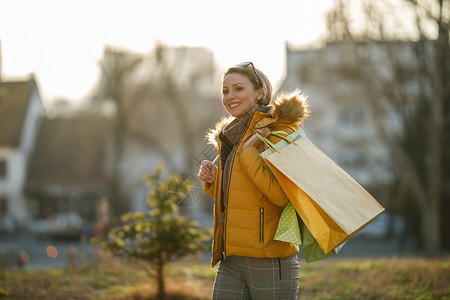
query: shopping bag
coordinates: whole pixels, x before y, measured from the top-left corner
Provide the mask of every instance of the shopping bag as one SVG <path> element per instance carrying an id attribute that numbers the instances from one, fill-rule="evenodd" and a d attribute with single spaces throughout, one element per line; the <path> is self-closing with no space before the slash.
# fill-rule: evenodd
<path id="1" fill-rule="evenodd" d="M 276 233 L 275 232 L 274 240 L 277 240 L 291 243 L 302 244 L 301 236 L 296 212 L 291 202 L 289 202 L 285 208 L 284 208 L 279 221 Z"/>
<path id="2" fill-rule="evenodd" d="M 374 198 L 341 168 L 312 143 L 300 129 L 301 133 L 292 139 L 292 135 L 274 145 L 262 135 L 258 135 L 269 147 L 269 154 L 263 152 L 262 156 L 271 172 L 278 181 L 302 220 L 322 249 L 327 254 L 361 230 L 385 210 Z M 286 143 L 285 147 L 280 145 Z"/>
<path id="3" fill-rule="evenodd" d="M 344 244 L 341 245 L 331 251 L 327 254 L 324 252 L 297 213 L 291 202 L 289 202 L 285 208 L 284 208 L 280 218 L 278 227 L 273 240 L 276 240 L 293 243 L 300 244 L 302 252 L 306 262 L 310 263 L 311 262 L 326 258 L 331 256 L 337 254 Z"/>

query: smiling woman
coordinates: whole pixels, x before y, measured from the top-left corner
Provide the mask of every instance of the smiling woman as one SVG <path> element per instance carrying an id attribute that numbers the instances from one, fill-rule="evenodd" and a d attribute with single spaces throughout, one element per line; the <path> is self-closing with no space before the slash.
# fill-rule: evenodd
<path id="1" fill-rule="evenodd" d="M 281 94 L 272 105 L 272 86 L 263 72 L 255 67 L 253 63 L 247 62 L 228 69 L 223 75 L 222 88 L 222 104 L 230 116 L 220 121 L 209 134 L 209 140 L 216 148 L 219 155 L 218 166 L 209 161 L 203 161 L 198 176 L 204 183 L 204 191 L 215 199 L 213 252 L 212 265 L 219 263 L 213 291 L 213 299 L 296 299 L 298 290 L 299 270 L 297 255 L 299 249 L 297 244 L 273 240 L 281 213 L 289 200 L 277 181 L 264 166 L 264 162 L 260 155 L 264 147 L 257 135 L 257 132 L 270 139 L 272 143 L 278 142 L 277 138 L 269 135 L 272 130 L 283 131 L 289 134 L 297 130 L 304 117 L 308 115 L 306 99 L 301 93 L 297 92 Z"/>
<path id="2" fill-rule="evenodd" d="M 225 72 L 222 87 L 222 96 L 223 105 L 230 114 L 235 117 L 241 118 L 245 115 L 252 112 L 260 106 L 263 105 L 267 106 L 270 102 L 272 94 L 272 87 L 270 82 L 264 74 L 255 68 L 252 62 L 247 62 L 232 68 L 230 68 Z"/>
<path id="3" fill-rule="evenodd" d="M 257 100 L 262 97 L 262 93 L 261 88 L 255 90 L 252 84 L 245 75 L 237 74 L 231 74 L 224 80 L 222 93 L 223 93 L 222 101 L 225 108 L 232 116 L 239 118 L 243 118 L 249 111 L 254 111 L 257 107 Z"/>

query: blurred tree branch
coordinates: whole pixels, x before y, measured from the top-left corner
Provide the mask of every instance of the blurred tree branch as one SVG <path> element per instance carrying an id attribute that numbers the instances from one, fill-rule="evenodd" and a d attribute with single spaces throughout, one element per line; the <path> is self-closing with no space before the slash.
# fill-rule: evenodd
<path id="1" fill-rule="evenodd" d="M 146 55 L 133 53 L 113 48 L 106 48 L 103 59 L 100 64 L 102 76 L 92 101 L 94 106 L 101 107 L 106 103 L 112 104 L 114 108 L 113 117 L 115 121 L 114 142 L 114 173 L 112 180 L 116 198 L 122 197 L 119 182 L 121 182 L 119 164 L 125 159 L 126 151 L 133 142 L 148 149 L 148 155 L 162 159 L 172 173 L 176 171 L 190 172 L 197 168 L 195 157 L 196 151 L 200 152 L 198 148 L 204 141 L 203 134 L 214 120 L 218 118 L 218 112 L 217 107 L 212 100 L 215 95 L 211 85 L 214 74 L 212 55 L 210 60 L 206 59 L 204 49 L 170 48 L 158 43 L 152 52 Z M 199 62 L 199 53 L 202 54 L 203 61 Z M 123 208 L 116 211 L 124 212 Z"/>
<path id="2" fill-rule="evenodd" d="M 346 41 L 353 43 L 353 55 L 357 63 L 361 84 L 366 85 L 370 95 L 370 103 L 380 136 L 390 151 L 392 160 L 399 184 L 397 195 L 403 195 L 405 204 L 410 206 L 410 199 L 418 206 L 421 217 L 421 225 L 420 234 L 423 248 L 428 255 L 434 255 L 440 252 L 445 234 L 442 211 L 446 204 L 443 199 L 450 197 L 444 185 L 449 183 L 449 174 L 444 166 L 449 164 L 449 156 L 444 154 L 449 145 L 449 136 L 445 133 L 450 131 L 449 116 L 450 85 L 449 46 L 450 0 L 423 1 L 419 0 L 405 0 L 396 2 L 401 7 L 394 7 L 391 2 L 383 1 L 372 2 L 363 0 L 355 1 L 337 0 L 335 7 L 328 14 L 329 42 Z M 407 32 L 404 27 L 409 21 L 414 23 L 415 33 Z M 358 3 L 361 7 L 360 15 L 350 14 Z M 405 18 L 405 12 L 410 12 L 411 18 Z"/>

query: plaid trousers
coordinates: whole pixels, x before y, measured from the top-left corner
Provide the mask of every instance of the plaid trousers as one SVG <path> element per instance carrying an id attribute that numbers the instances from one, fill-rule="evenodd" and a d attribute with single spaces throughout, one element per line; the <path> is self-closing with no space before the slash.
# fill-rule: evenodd
<path id="1" fill-rule="evenodd" d="M 297 299 L 299 284 L 299 266 L 296 254 L 291 256 L 283 258 L 257 258 L 238 256 L 230 256 L 225 259 L 220 261 L 215 280 L 212 300 L 254 299 L 254 300 Z"/>

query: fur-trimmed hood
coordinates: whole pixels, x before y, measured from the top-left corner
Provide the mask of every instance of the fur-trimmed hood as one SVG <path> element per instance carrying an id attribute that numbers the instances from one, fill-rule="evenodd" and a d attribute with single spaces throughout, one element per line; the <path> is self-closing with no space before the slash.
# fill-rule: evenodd
<path id="1" fill-rule="evenodd" d="M 291 92 L 283 92 L 274 100 L 267 113 L 265 119 L 273 120 L 267 123 L 274 123 L 274 120 L 285 120 L 297 123 L 300 125 L 306 121 L 310 113 L 310 107 L 308 103 L 308 96 L 303 93 L 302 91 L 297 89 Z M 221 119 L 215 126 L 215 128 L 209 130 L 206 136 L 209 144 L 212 144 L 217 149 L 218 147 L 219 135 L 227 125 L 231 123 L 236 118 L 232 116 L 228 116 Z"/>

